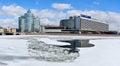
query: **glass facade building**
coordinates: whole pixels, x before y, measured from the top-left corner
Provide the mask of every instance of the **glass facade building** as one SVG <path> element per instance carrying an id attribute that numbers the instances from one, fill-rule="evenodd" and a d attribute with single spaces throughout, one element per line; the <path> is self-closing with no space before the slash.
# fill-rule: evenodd
<path id="1" fill-rule="evenodd" d="M 19 17 L 19 28 L 20 32 L 39 32 L 40 28 L 40 23 L 39 18 L 34 16 L 31 12 L 32 11 L 28 10 L 27 13 L 24 14 L 24 16 Z"/>
<path id="2" fill-rule="evenodd" d="M 36 18 L 34 18 L 33 26 L 34 24 L 33 28 L 33 31 L 37 32 L 41 32 L 40 29 L 40 22 L 38 17 Z"/>

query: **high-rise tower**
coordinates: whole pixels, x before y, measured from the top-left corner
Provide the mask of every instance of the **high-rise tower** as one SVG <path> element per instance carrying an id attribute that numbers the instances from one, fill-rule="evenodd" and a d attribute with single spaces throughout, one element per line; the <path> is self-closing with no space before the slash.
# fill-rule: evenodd
<path id="1" fill-rule="evenodd" d="M 39 32 L 40 28 L 40 23 L 39 18 L 34 16 L 31 12 L 31 10 L 28 10 L 27 13 L 24 14 L 24 16 L 19 17 L 19 26 L 20 32 Z"/>

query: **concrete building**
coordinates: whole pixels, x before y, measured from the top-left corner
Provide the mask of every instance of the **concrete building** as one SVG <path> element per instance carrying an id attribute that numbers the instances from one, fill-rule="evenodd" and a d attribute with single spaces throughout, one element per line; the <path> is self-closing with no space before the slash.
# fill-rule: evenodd
<path id="1" fill-rule="evenodd" d="M 0 26 L 0 35 L 16 35 L 16 28 L 10 28 L 12 27 L 5 28 L 1 28 Z"/>
<path id="2" fill-rule="evenodd" d="M 24 16 L 19 17 L 19 28 L 20 32 L 40 32 L 40 19 L 39 18 L 34 16 L 31 12 L 31 10 L 28 10 L 27 13 L 24 14 Z"/>
<path id="3" fill-rule="evenodd" d="M 3 33 L 4 31 L 5 30 L 0 28 L 0 33 Z"/>
<path id="4" fill-rule="evenodd" d="M 62 33 L 62 29 L 64 28 L 57 26 L 46 26 L 45 29 L 45 33 Z"/>
<path id="5" fill-rule="evenodd" d="M 0 35 L 3 35 L 4 31 L 4 30 L 1 26 L 0 28 Z"/>
<path id="6" fill-rule="evenodd" d="M 75 16 L 73 17 L 68 18 L 70 19 L 65 19 L 60 21 L 60 27 L 64 27 L 65 30 L 69 30 L 83 32 L 100 32 L 109 31 L 109 25 L 98 20 L 92 19 L 91 17 L 89 18 L 84 17 L 80 16 Z"/>
<path id="7" fill-rule="evenodd" d="M 5 29 L 4 30 L 4 34 L 7 35 L 16 35 L 16 28 L 13 28 L 9 27 Z"/>

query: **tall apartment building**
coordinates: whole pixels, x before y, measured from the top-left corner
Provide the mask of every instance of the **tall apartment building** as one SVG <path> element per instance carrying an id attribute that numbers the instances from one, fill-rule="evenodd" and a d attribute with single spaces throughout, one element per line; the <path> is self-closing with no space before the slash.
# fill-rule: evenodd
<path id="1" fill-rule="evenodd" d="M 27 13 L 26 12 L 23 16 L 19 17 L 19 28 L 20 32 L 40 32 L 40 22 L 39 18 L 34 16 L 31 12 L 31 10 L 28 10 Z"/>

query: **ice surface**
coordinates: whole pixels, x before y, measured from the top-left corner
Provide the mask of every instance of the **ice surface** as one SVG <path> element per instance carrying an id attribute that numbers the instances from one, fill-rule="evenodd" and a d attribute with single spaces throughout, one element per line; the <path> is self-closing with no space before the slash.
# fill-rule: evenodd
<path id="1" fill-rule="evenodd" d="M 90 40 L 90 43 L 95 45 L 94 47 L 88 48 L 79 48 L 80 50 L 80 57 L 79 57 L 73 62 L 64 62 L 60 63 L 56 62 L 50 62 L 42 61 L 35 59 L 29 55 L 28 51 L 28 47 L 26 46 L 28 46 L 27 41 L 29 40 L 24 39 L 20 40 L 15 38 L 25 37 L 27 36 L 1 36 L 0 39 L 0 63 L 6 64 L 6 66 L 77 66 L 75 65 L 84 66 L 120 66 L 120 51 L 119 53 L 120 47 L 120 37 L 104 37 L 106 36 L 102 37 L 94 36 L 95 37 L 89 36 L 67 36 L 69 37 L 64 36 L 39 36 L 39 38 L 42 37 L 42 38 L 46 38 L 48 37 L 48 39 L 58 40 L 63 39 L 61 40 L 66 39 L 97 39 L 95 40 Z M 14 38 L 16 39 L 11 39 Z M 29 37 L 28 35 L 27 37 Z M 34 37 L 36 37 L 35 35 Z"/>
<path id="2" fill-rule="evenodd" d="M 57 45 L 70 45 L 70 43 L 64 42 L 60 42 L 52 39 L 46 38 L 36 38 L 38 41 L 42 41 L 48 44 Z"/>

